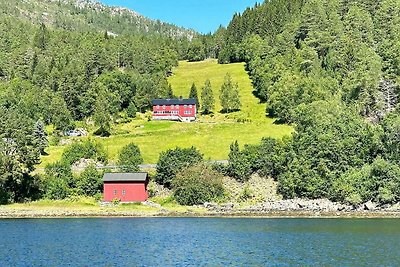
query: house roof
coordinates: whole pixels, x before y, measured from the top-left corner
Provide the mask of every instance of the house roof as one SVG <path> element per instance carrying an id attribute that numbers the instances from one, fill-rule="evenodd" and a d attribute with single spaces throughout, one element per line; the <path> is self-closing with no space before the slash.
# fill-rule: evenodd
<path id="1" fill-rule="evenodd" d="M 148 174 L 144 172 L 139 172 L 137 173 L 105 173 L 103 179 L 104 182 L 119 182 L 123 181 L 128 182 L 143 182 L 147 181 Z"/>
<path id="2" fill-rule="evenodd" d="M 153 105 L 196 105 L 196 99 L 192 98 L 190 99 L 154 99 L 152 102 Z"/>

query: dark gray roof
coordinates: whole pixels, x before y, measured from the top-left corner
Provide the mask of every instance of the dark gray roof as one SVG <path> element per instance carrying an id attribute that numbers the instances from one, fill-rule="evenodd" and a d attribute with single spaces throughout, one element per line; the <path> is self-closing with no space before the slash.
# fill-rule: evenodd
<path id="1" fill-rule="evenodd" d="M 154 99 L 152 102 L 153 105 L 196 105 L 196 99 Z"/>
<path id="2" fill-rule="evenodd" d="M 144 172 L 140 172 L 138 173 L 105 173 L 103 179 L 104 182 L 116 182 L 123 181 L 130 182 L 128 181 L 137 182 L 145 182 L 147 179 L 148 174 Z"/>

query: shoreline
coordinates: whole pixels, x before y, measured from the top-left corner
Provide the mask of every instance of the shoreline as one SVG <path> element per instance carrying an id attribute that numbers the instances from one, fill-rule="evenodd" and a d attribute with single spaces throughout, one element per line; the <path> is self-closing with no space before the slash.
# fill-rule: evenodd
<path id="1" fill-rule="evenodd" d="M 187 211 L 183 212 L 171 211 L 157 211 L 153 212 L 133 211 L 101 211 L 79 210 L 60 210 L 56 211 L 52 210 L 27 210 L 5 209 L 0 209 L 0 219 L 52 219 L 75 218 L 174 218 L 172 217 L 181 218 L 328 218 L 400 218 L 400 211 L 356 211 L 334 212 L 295 211 L 275 211 L 257 212 L 239 211 L 241 210 L 225 212 L 199 212 Z"/>

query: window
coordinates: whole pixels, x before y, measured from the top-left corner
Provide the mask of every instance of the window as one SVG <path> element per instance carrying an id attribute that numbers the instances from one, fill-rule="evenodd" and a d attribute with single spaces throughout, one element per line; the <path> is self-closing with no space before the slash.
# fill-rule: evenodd
<path id="1" fill-rule="evenodd" d="M 126 191 L 124 190 L 122 190 L 122 195 L 126 196 L 124 195 L 126 195 Z"/>
<path id="2" fill-rule="evenodd" d="M 179 109 L 179 105 L 174 106 L 177 108 L 175 109 Z"/>
<path id="3" fill-rule="evenodd" d="M 187 114 L 191 114 L 193 113 L 189 110 L 190 111 L 184 111 L 184 114 L 189 115 Z"/>
<path id="4" fill-rule="evenodd" d="M 163 109 L 167 108 L 166 107 L 166 105 L 163 105 Z"/>
<path id="5" fill-rule="evenodd" d="M 156 108 L 159 109 L 160 107 L 158 104 Z"/>
<path id="6" fill-rule="evenodd" d="M 117 195 L 117 190 L 114 190 L 114 195 Z"/>
<path id="7" fill-rule="evenodd" d="M 189 105 L 189 108 L 192 108 L 192 105 Z"/>
<path id="8" fill-rule="evenodd" d="M 184 105 L 184 108 L 187 108 L 187 105 Z"/>

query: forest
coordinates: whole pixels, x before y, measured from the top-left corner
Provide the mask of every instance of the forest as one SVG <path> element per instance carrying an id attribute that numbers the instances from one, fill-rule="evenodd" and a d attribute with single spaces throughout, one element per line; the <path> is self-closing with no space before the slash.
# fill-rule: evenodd
<path id="1" fill-rule="evenodd" d="M 211 57 L 217 58 L 220 64 L 245 62 L 254 87 L 254 94 L 266 106 L 265 115 L 276 119 L 276 123 L 292 124 L 296 131 L 289 137 L 281 139 L 264 138 L 259 145 L 231 144 L 228 165 L 207 167 L 209 181 L 217 186 L 215 195 L 221 195 L 220 184 L 211 179 L 223 174 L 245 182 L 254 172 L 278 181 L 278 191 L 285 198 L 325 198 L 354 205 L 372 201 L 382 204 L 391 204 L 400 201 L 400 136 L 400 120 L 398 102 L 400 71 L 400 1 L 344 0 L 271 0 L 247 9 L 243 14 L 235 14 L 227 28 L 220 27 L 214 34 L 177 36 L 164 33 L 158 29 L 151 32 L 130 33 L 119 30 L 119 36 L 94 27 L 68 28 L 41 22 L 33 24 L 10 13 L 0 17 L 0 129 L 0 193 L 2 203 L 17 202 L 43 197 L 54 197 L 54 188 L 80 188 L 81 183 L 70 172 L 68 150 L 63 153 L 63 162 L 48 167 L 43 178 L 33 172 L 48 144 L 44 128 L 50 124 L 60 134 L 75 127 L 77 121 L 92 121 L 98 129 L 96 134 L 108 136 L 113 121 L 134 116 L 149 109 L 152 98 L 173 98 L 173 90 L 166 80 L 172 69 L 181 60 L 198 61 Z M 180 186 L 187 184 L 182 177 L 200 177 L 202 160 L 195 160 L 170 174 L 157 174 L 160 183 L 178 188 L 177 195 L 185 199 Z M 87 157 L 97 157 L 101 148 L 89 142 L 74 150 L 73 155 L 87 150 Z M 198 151 L 194 152 L 174 151 L 179 155 L 195 154 L 198 159 Z M 85 174 L 82 179 L 99 176 Z M 102 25 L 93 18 L 94 25 Z"/>

